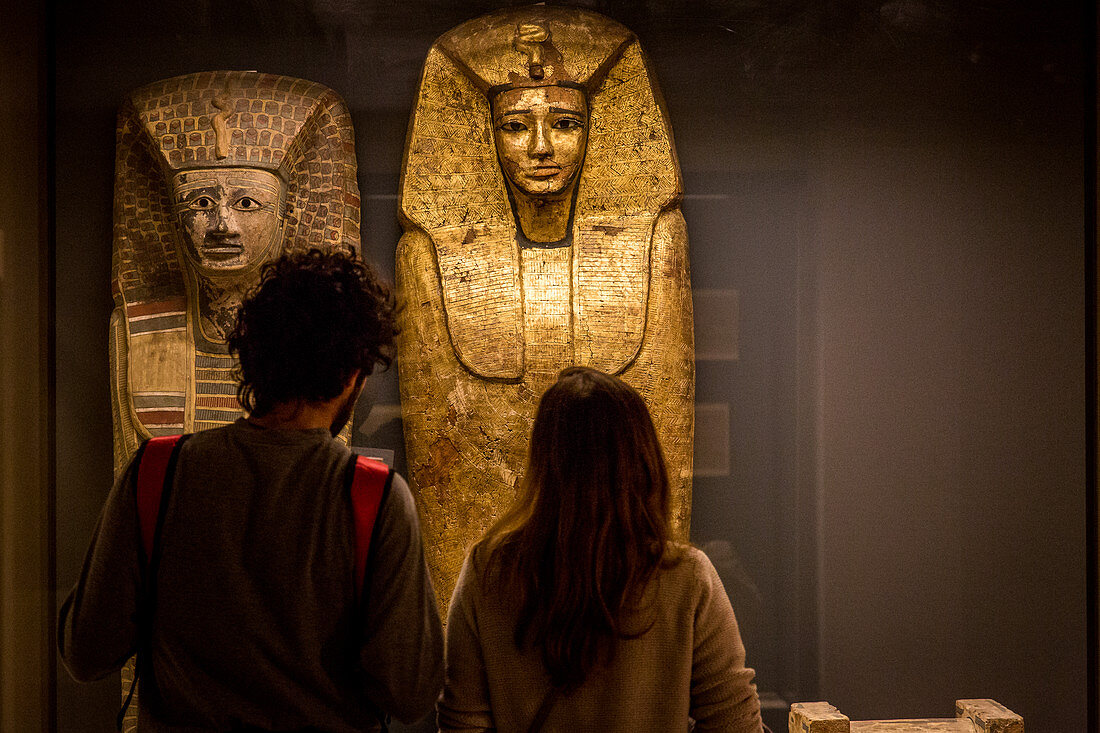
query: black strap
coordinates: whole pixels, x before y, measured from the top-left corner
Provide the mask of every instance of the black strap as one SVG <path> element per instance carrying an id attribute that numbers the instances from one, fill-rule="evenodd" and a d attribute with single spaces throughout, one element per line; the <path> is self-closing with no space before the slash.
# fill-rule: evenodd
<path id="1" fill-rule="evenodd" d="M 555 686 L 548 691 L 533 720 L 528 730 L 528 733 L 539 733 L 542 729 L 550 713 L 560 694 L 559 688 Z"/>
<path id="2" fill-rule="evenodd" d="M 192 434 L 184 434 L 175 444 L 167 465 L 154 531 L 153 546 L 145 572 L 136 615 L 138 636 L 135 669 L 128 692 L 116 718 L 116 729 L 121 732 L 126 713 L 133 700 L 139 678 L 145 669 L 144 677 L 151 682 L 146 685 L 148 693 L 155 687 L 149 658 L 156 593 L 156 576 L 161 557 L 161 536 L 174 479 L 175 470 L 181 448 Z M 136 497 L 138 472 L 145 443 L 139 449 L 132 471 Z M 140 526 L 140 512 L 137 518 Z"/>
<path id="3" fill-rule="evenodd" d="M 129 708 L 135 692 L 138 677 L 136 663 L 135 668 L 128 692 L 116 717 L 116 731 L 122 731 L 126 712 Z"/>

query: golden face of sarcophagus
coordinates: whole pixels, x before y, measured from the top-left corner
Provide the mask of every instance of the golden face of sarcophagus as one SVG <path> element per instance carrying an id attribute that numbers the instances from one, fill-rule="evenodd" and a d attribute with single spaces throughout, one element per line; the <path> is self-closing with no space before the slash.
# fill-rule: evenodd
<path id="1" fill-rule="evenodd" d="M 620 375 L 645 397 L 663 444 L 673 487 L 673 523 L 678 536 L 687 536 L 690 510 L 694 385 L 692 314 L 686 231 L 680 209 L 681 181 L 669 124 L 636 36 L 604 16 L 574 8 L 534 6 L 501 11 L 463 24 L 440 38 L 428 53 L 409 133 L 400 196 L 403 234 L 397 252 L 397 287 L 403 307 L 398 362 L 409 471 L 419 504 L 428 557 L 442 605 L 446 607 L 466 550 L 514 498 L 539 397 L 566 365 L 585 365 Z"/>
<path id="2" fill-rule="evenodd" d="M 199 430 L 231 422 L 241 414 L 235 396 L 234 361 L 224 345 L 243 292 L 258 281 L 260 267 L 283 252 L 286 242 L 301 247 L 359 249 L 360 208 L 352 126 L 344 102 L 332 90 L 312 82 L 269 74 L 221 71 L 192 74 L 156 82 L 131 93 L 118 117 L 115 192 L 113 275 L 114 308 L 110 329 L 115 470 L 120 471 L 143 438 Z"/>

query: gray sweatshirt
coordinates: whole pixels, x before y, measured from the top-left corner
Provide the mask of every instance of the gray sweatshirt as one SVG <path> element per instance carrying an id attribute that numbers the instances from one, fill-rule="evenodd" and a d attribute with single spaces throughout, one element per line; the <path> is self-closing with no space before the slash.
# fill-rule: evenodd
<path id="1" fill-rule="evenodd" d="M 383 498 L 372 536 L 363 599 L 355 601 L 354 562 L 355 538 L 347 484 L 350 450 L 332 439 L 327 430 L 275 430 L 258 428 L 242 419 L 231 425 L 195 434 L 181 451 L 163 530 L 150 658 L 157 693 L 142 679 L 140 730 L 225 730 L 239 726 L 271 730 L 372 731 L 386 714 L 408 723 L 430 711 L 442 684 L 442 635 L 435 597 L 425 564 L 415 506 L 405 481 L 396 474 Z M 85 559 L 80 578 L 61 608 L 58 641 L 65 665 L 77 680 L 99 679 L 119 669 L 137 648 L 136 610 L 141 588 L 141 552 L 131 464 L 110 492 Z"/>

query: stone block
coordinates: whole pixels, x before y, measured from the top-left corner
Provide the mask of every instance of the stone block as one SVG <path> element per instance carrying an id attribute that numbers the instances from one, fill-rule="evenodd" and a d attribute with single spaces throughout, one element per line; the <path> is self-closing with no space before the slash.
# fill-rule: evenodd
<path id="1" fill-rule="evenodd" d="M 849 718 L 827 702 L 793 703 L 789 714 L 789 733 L 850 733 L 850 723 Z"/>
<path id="2" fill-rule="evenodd" d="M 964 699 L 956 701 L 956 717 L 970 720 L 974 725 L 975 733 L 1024 733 L 1024 723 L 1022 717 L 992 699 Z"/>

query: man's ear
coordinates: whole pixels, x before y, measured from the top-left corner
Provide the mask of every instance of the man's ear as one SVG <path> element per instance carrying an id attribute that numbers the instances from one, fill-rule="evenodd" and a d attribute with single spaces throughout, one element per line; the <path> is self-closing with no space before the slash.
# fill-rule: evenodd
<path id="1" fill-rule="evenodd" d="M 356 370 L 349 378 L 345 386 L 345 388 L 350 385 L 354 384 L 355 391 L 358 391 L 364 383 L 367 375 L 363 370 Z"/>

